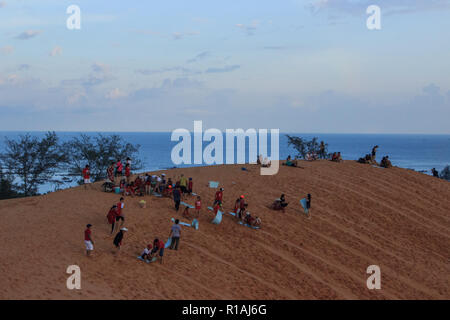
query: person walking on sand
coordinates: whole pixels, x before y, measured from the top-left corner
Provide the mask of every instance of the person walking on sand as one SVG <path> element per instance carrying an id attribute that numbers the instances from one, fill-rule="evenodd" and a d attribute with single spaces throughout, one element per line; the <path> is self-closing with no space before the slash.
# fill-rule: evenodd
<path id="1" fill-rule="evenodd" d="M 181 198 L 181 193 L 179 185 L 177 184 L 173 190 L 172 195 L 173 193 L 173 199 L 175 204 L 175 208 L 177 212 L 178 211 L 180 206 Z"/>
<path id="2" fill-rule="evenodd" d="M 125 219 L 124 210 L 124 205 L 125 205 L 123 196 L 121 197 L 119 202 L 117 203 L 116 208 L 117 211 L 115 228 L 119 227 L 119 223 L 117 222 L 121 221 L 121 223 L 120 227 L 122 227 L 124 223 Z"/>
<path id="3" fill-rule="evenodd" d="M 181 234 L 181 227 L 179 224 L 179 219 L 177 219 L 176 218 L 175 223 L 171 228 L 170 234 L 169 235 L 169 239 L 171 236 L 172 240 L 169 249 L 174 250 L 172 249 L 178 250 L 178 247 Z"/>
<path id="4" fill-rule="evenodd" d="M 90 166 L 88 165 L 86 165 L 82 172 L 83 177 L 84 181 L 84 186 L 86 190 L 87 188 L 87 184 L 89 184 L 91 183 L 90 178 Z"/>
<path id="5" fill-rule="evenodd" d="M 94 242 L 92 238 L 92 233 L 91 229 L 92 225 L 91 224 L 87 224 L 85 232 L 84 231 L 85 236 L 84 243 L 85 241 L 86 250 L 86 254 L 89 258 L 91 254 L 92 253 L 90 252 L 94 250 L 94 245 L 93 247 Z"/>
<path id="6" fill-rule="evenodd" d="M 307 210 L 308 214 L 307 213 L 309 219 L 311 216 L 311 194 L 307 194 L 306 205 Z"/>
<path id="7" fill-rule="evenodd" d="M 220 188 L 219 191 L 216 192 L 215 196 L 215 200 L 213 204 L 213 208 L 216 204 L 222 205 L 223 201 L 223 194 L 224 188 Z"/>
<path id="8" fill-rule="evenodd" d="M 126 228 L 121 228 L 119 232 L 116 235 L 113 241 L 114 246 L 117 248 L 118 252 L 120 251 L 122 244 L 123 246 L 123 242 L 124 234 L 129 230 Z"/>
<path id="9" fill-rule="evenodd" d="M 117 205 L 113 205 L 113 206 L 109 211 L 107 215 L 107 219 L 109 224 L 111 224 L 111 233 L 112 235 L 115 229 L 115 224 L 117 215 L 118 217 Z"/>

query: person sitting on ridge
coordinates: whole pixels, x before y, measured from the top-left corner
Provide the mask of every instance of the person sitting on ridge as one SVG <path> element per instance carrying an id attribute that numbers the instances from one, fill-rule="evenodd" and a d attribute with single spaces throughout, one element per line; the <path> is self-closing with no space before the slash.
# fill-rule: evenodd
<path id="1" fill-rule="evenodd" d="M 384 156 L 386 157 L 383 157 L 380 163 L 380 166 L 384 168 L 391 168 L 392 166 L 392 165 L 391 161 L 390 161 L 388 156 Z"/>
<path id="2" fill-rule="evenodd" d="M 435 177 L 439 178 L 439 172 L 434 168 L 433 167 L 431 171 L 433 175 L 433 177 Z"/>
<path id="3" fill-rule="evenodd" d="M 287 166 L 297 167 L 297 163 L 292 160 L 290 154 L 287 158 L 285 163 L 283 164 Z"/>

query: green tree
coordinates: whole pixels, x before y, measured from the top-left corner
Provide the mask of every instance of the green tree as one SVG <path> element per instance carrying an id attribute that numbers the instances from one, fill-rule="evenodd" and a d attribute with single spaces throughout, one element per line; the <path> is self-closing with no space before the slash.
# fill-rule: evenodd
<path id="1" fill-rule="evenodd" d="M 15 191 L 14 188 L 13 182 L 13 178 L 3 173 L 3 169 L 1 167 L 0 170 L 0 200 L 6 199 L 15 198 L 20 196 L 20 194 Z"/>
<path id="2" fill-rule="evenodd" d="M 142 161 L 138 159 L 138 154 L 140 145 L 134 145 L 123 140 L 119 135 L 113 134 L 109 135 L 99 134 L 96 136 L 82 134 L 63 144 L 64 152 L 68 160 L 66 169 L 68 173 L 68 178 L 79 183 L 83 182 L 81 177 L 83 168 L 88 164 L 90 167 L 91 177 L 94 182 L 102 180 L 106 178 L 106 171 L 112 161 L 120 159 L 124 162 L 127 157 L 133 159 L 132 166 L 132 171 L 142 169 Z"/>
<path id="3" fill-rule="evenodd" d="M 440 176 L 441 179 L 446 179 L 444 180 L 450 181 L 450 166 L 448 165 L 441 171 Z"/>
<path id="4" fill-rule="evenodd" d="M 317 137 L 315 137 L 310 140 L 305 139 L 301 137 L 286 135 L 288 139 L 288 146 L 291 146 L 298 152 L 297 157 L 305 159 L 308 152 L 313 153 L 319 155 L 321 154 L 320 145 Z M 325 152 L 327 152 L 327 148 L 328 146 L 326 143 L 325 145 Z"/>
<path id="5" fill-rule="evenodd" d="M 32 196 L 37 194 L 39 186 L 48 183 L 58 184 L 62 182 L 54 178 L 55 174 L 60 167 L 62 163 L 66 160 L 59 144 L 58 138 L 55 132 L 48 132 L 42 140 L 29 134 L 22 135 L 16 140 L 5 138 L 5 150 L 0 156 L 1 167 L 5 169 L 8 176 L 12 177 L 13 180 L 18 179 L 19 181 L 17 185 L 12 186 L 12 180 L 8 180 L 14 190 L 26 196 Z"/>

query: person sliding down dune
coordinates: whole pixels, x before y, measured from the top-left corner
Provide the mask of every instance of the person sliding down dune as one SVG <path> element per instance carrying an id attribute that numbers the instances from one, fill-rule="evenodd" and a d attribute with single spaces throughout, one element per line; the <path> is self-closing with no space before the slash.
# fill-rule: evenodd
<path id="1" fill-rule="evenodd" d="M 261 225 L 261 219 L 258 217 L 254 217 L 249 213 L 251 212 L 247 212 L 244 219 L 244 222 L 253 227 L 260 227 Z"/>
<path id="2" fill-rule="evenodd" d="M 276 210 L 280 210 L 283 212 L 285 212 L 285 208 L 286 208 L 288 204 L 285 200 L 285 196 L 283 193 L 278 200 L 277 198 L 273 203 L 271 207 L 271 209 Z"/>

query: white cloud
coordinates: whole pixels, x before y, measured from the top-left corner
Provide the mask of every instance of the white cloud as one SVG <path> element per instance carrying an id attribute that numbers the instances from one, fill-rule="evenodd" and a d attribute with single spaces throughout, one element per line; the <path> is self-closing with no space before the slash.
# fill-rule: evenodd
<path id="1" fill-rule="evenodd" d="M 0 47 L 0 52 L 5 55 L 8 55 L 13 53 L 14 51 L 14 47 L 10 46 L 5 46 L 1 48 Z"/>
<path id="2" fill-rule="evenodd" d="M 33 38 L 42 33 L 42 31 L 34 30 L 28 30 L 24 32 L 23 32 L 15 37 L 16 39 L 23 40 L 27 40 Z"/>
<path id="3" fill-rule="evenodd" d="M 55 46 L 51 51 L 49 54 L 50 56 L 55 57 L 53 56 L 58 56 L 62 54 L 62 48 L 59 46 Z"/>
<path id="4" fill-rule="evenodd" d="M 106 100 L 107 99 L 113 100 L 126 97 L 128 94 L 122 91 L 118 88 L 116 88 L 108 92 L 105 96 Z"/>

